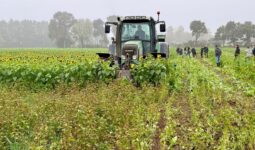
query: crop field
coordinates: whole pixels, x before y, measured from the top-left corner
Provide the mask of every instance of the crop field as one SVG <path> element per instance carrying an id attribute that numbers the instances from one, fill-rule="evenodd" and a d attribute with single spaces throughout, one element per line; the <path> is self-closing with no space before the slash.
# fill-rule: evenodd
<path id="1" fill-rule="evenodd" d="M 171 55 L 168 60 L 150 58 L 143 60 L 131 70 L 132 77 L 131 81 L 116 78 L 117 67 L 109 67 L 109 62 L 99 61 L 96 52 L 107 51 L 103 49 L 71 49 L 67 50 L 53 49 L 0 49 L 0 149 L 7 150 L 61 150 L 100 149 L 104 150 L 111 149 L 122 150 L 137 149 L 144 150 L 151 149 L 155 150 L 162 149 L 218 149 L 222 150 L 229 149 L 255 149 L 255 57 L 245 61 L 245 55 L 243 51 L 239 59 L 234 60 L 234 53 L 232 48 L 223 48 L 222 67 L 216 67 L 214 53 L 214 49 L 210 48 L 209 58 L 190 58 L 186 56 L 176 56 L 175 49 L 171 49 Z"/>

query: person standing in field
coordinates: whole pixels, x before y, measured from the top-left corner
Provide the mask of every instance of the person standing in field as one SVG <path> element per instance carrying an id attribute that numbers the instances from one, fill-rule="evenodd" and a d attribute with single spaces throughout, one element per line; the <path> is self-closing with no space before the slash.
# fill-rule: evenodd
<path id="1" fill-rule="evenodd" d="M 255 62 L 255 44 L 252 51 L 252 52 L 254 59 Z"/>
<path id="2" fill-rule="evenodd" d="M 176 52 L 178 56 L 180 54 L 180 50 L 179 49 L 181 48 L 177 47 Z"/>
<path id="3" fill-rule="evenodd" d="M 239 45 L 236 46 L 235 55 L 235 59 L 237 59 L 240 54 L 240 49 Z"/>
<path id="4" fill-rule="evenodd" d="M 190 47 L 188 47 L 187 50 L 187 56 L 191 57 L 190 56 L 190 52 L 191 54 Z"/>
<path id="5" fill-rule="evenodd" d="M 187 55 L 187 47 L 185 47 L 184 50 L 184 55 Z"/>
<path id="6" fill-rule="evenodd" d="M 253 49 L 248 46 L 246 50 L 246 56 L 245 61 L 247 62 L 253 55 Z"/>
<path id="7" fill-rule="evenodd" d="M 216 45 L 215 51 L 216 63 L 219 68 L 220 66 L 220 61 L 221 63 L 220 57 L 221 59 L 222 52 L 218 45 Z"/>
<path id="8" fill-rule="evenodd" d="M 204 47 L 202 47 L 201 50 L 201 58 L 203 58 L 204 52 Z"/>
<path id="9" fill-rule="evenodd" d="M 208 55 L 209 49 L 206 45 L 204 48 L 204 53 L 206 58 L 208 58 Z"/>
<path id="10" fill-rule="evenodd" d="M 179 53 L 182 57 L 183 53 L 183 49 L 181 47 L 179 50 Z"/>
<path id="11" fill-rule="evenodd" d="M 193 57 L 196 57 L 196 49 L 194 48 L 192 48 L 191 51 Z"/>

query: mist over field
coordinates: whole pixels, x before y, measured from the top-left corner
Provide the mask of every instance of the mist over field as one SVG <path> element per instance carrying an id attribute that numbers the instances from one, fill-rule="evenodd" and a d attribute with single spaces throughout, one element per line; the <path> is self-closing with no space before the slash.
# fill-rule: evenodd
<path id="1" fill-rule="evenodd" d="M 203 35 L 202 39 L 207 41 L 213 38 L 220 26 L 225 25 L 230 21 L 234 21 L 236 23 L 255 22 L 254 9 L 255 1 L 251 0 L 203 0 L 194 0 L 190 1 L 182 0 L 175 0 L 171 1 L 165 0 L 157 0 L 159 1 L 151 0 L 131 0 L 127 1 L 121 0 L 110 0 L 106 1 L 102 0 L 87 1 L 79 0 L 46 0 L 42 1 L 38 0 L 0 0 L 1 3 L 0 8 L 0 20 L 6 21 L 15 20 L 21 21 L 26 20 L 32 20 L 46 23 L 47 21 L 49 23 L 55 13 L 59 11 L 71 13 L 76 19 L 88 19 L 92 22 L 100 18 L 103 22 L 107 21 L 107 17 L 114 15 L 115 16 L 143 15 L 157 17 L 156 12 L 161 10 L 161 19 L 166 21 L 171 36 L 179 34 L 173 37 L 168 37 L 172 40 L 167 40 L 171 43 L 180 44 L 185 43 L 194 39 L 191 34 L 190 23 L 195 20 L 199 20 L 205 23 L 208 30 L 207 34 Z M 6 29 L 2 22 L 0 22 L 0 30 L 8 31 L 13 33 L 9 33 L 0 32 L 0 36 L 9 34 L 9 38 L 5 37 L 0 38 L 0 47 L 51 47 L 55 45 L 53 41 L 49 39 L 48 35 L 47 24 L 42 29 L 42 33 L 39 37 L 35 38 L 37 36 L 29 34 L 36 31 L 38 29 L 34 29 L 35 31 L 23 31 L 26 29 L 18 28 L 24 33 L 17 33 L 12 29 Z M 25 38 L 21 36 L 15 41 L 11 42 L 8 40 L 15 38 L 11 34 L 15 35 L 22 34 L 30 35 L 30 39 L 23 40 Z M 34 41 L 30 43 L 31 39 L 37 39 L 38 42 Z M 26 25 L 27 29 L 32 29 Z M 9 22 L 8 27 L 11 26 Z M 41 43 L 38 41 L 44 41 Z"/>
<path id="2" fill-rule="evenodd" d="M 128 15 L 141 15 L 156 16 L 156 11 L 160 10 L 162 13 L 162 19 L 166 20 L 169 25 L 177 26 L 181 25 L 188 29 L 190 22 L 195 19 L 200 19 L 206 22 L 209 27 L 214 31 L 216 31 L 217 27 L 229 21 L 237 21 L 241 22 L 248 21 L 255 21 L 254 13 L 252 13 L 254 10 L 255 0 L 194 0 L 190 1 L 184 0 L 175 0 L 171 1 L 167 0 L 131 0 L 127 1 L 121 0 L 107 0 L 109 1 L 99 0 L 88 1 L 80 0 L 43 0 L 45 1 L 37 0 L 1 0 L 0 11 L 0 20 L 18 19 L 19 20 L 27 19 L 38 20 L 47 20 L 51 19 L 53 14 L 58 11 L 67 11 L 74 14 L 78 18 L 85 18 L 94 19 L 101 18 L 105 20 L 106 17 L 114 14 L 123 16 Z"/>

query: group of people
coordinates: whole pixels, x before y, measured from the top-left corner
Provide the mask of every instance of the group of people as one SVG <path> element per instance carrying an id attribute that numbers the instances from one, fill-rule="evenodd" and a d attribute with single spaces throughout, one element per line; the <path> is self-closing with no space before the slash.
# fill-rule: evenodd
<path id="1" fill-rule="evenodd" d="M 176 50 L 177 55 L 181 55 L 181 56 L 185 55 L 191 57 L 191 54 L 193 58 L 197 57 L 197 52 L 195 48 L 186 47 L 183 49 L 179 47 Z M 221 59 L 222 51 L 218 45 L 216 45 L 215 49 L 216 65 L 219 67 L 221 64 Z M 246 52 L 246 61 L 251 58 L 254 57 L 254 61 L 255 59 L 255 44 L 253 48 L 249 47 L 248 46 L 245 52 Z M 201 58 L 205 57 L 208 58 L 209 47 L 205 46 L 201 48 L 200 51 Z M 235 54 L 234 53 L 235 59 L 235 60 L 240 56 L 241 52 L 240 46 L 238 45 L 236 45 Z"/>
<path id="2" fill-rule="evenodd" d="M 246 53 L 246 58 L 245 59 L 246 61 L 254 56 L 254 60 L 255 58 L 255 44 L 253 48 L 252 49 L 249 45 L 245 51 Z M 235 56 L 235 60 L 240 56 L 241 50 L 239 45 L 236 45 Z"/>
<path id="3" fill-rule="evenodd" d="M 245 59 L 246 61 L 251 58 L 254 57 L 254 61 L 255 59 L 255 44 L 253 48 L 251 48 L 248 46 L 246 50 L 246 57 Z M 215 52 L 216 62 L 217 66 L 220 66 L 220 59 L 222 52 L 222 50 L 218 47 L 220 46 L 216 45 Z M 236 45 L 235 54 L 234 53 L 235 59 L 235 60 L 240 56 L 241 52 L 240 46 L 238 45 Z"/>
<path id="4" fill-rule="evenodd" d="M 192 54 L 192 57 L 195 57 L 193 58 L 197 57 L 197 53 L 196 48 L 185 47 L 184 49 L 183 49 L 179 47 L 176 49 L 177 56 L 178 55 L 182 55 L 180 56 L 185 55 L 191 57 Z M 205 46 L 201 48 L 200 51 L 201 58 L 205 57 L 204 56 L 208 58 L 209 48 L 206 46 Z"/>

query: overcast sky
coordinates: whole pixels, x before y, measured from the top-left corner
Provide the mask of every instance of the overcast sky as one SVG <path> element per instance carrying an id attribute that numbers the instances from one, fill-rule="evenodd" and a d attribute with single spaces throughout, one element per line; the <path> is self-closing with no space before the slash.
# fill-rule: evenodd
<path id="1" fill-rule="evenodd" d="M 230 20 L 242 22 L 247 21 L 251 21 L 255 23 L 255 0 L 0 0 L 0 20 L 18 19 L 19 20 L 25 19 L 42 20 L 50 20 L 56 11 L 67 11 L 73 14 L 77 18 L 86 18 L 95 19 L 100 18 L 104 19 L 108 16 L 113 14 L 122 16 L 131 15 L 144 15 L 156 17 L 156 13 L 159 9 L 161 12 L 161 18 L 167 22 L 167 25 L 177 26 L 181 25 L 185 27 L 186 30 L 189 30 L 189 25 L 192 20 L 201 20 L 206 22 L 207 27 L 214 31 L 221 25 Z"/>

